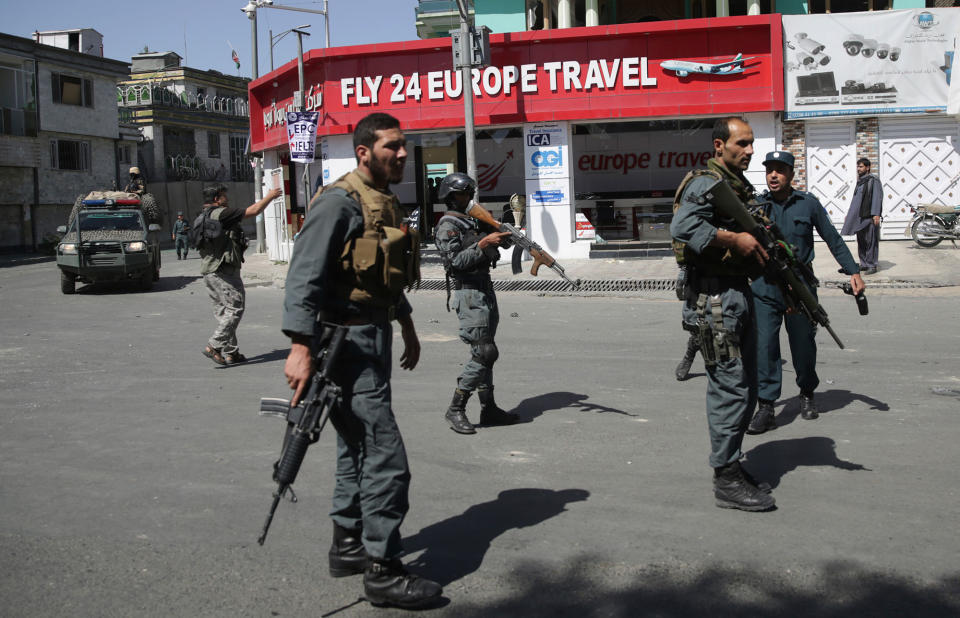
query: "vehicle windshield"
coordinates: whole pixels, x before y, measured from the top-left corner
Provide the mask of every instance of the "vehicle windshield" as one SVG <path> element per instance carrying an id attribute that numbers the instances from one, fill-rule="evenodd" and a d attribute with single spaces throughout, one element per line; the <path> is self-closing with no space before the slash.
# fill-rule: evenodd
<path id="1" fill-rule="evenodd" d="M 102 212 L 81 212 L 79 218 L 81 231 L 143 231 L 142 221 L 139 213 L 135 212 L 117 212 L 106 211 Z"/>

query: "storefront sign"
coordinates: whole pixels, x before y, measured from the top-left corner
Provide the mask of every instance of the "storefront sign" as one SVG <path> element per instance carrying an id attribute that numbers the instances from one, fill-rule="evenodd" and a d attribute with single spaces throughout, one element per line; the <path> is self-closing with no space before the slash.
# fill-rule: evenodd
<path id="1" fill-rule="evenodd" d="M 783 16 L 786 104 L 787 118 L 797 118 L 837 115 L 927 111 L 946 108 L 956 34 L 960 28 L 960 10 L 946 9 L 921 9 Z"/>
<path id="2" fill-rule="evenodd" d="M 318 112 L 290 112 L 286 114 L 287 122 L 287 132 L 291 161 L 302 163 L 312 163 L 315 158 L 315 152 L 318 116 Z"/>
<path id="3" fill-rule="evenodd" d="M 312 84 L 306 104 L 320 113 L 319 135 L 348 134 L 363 116 L 376 111 L 393 114 L 407 131 L 462 128 L 464 85 L 473 92 L 475 120 L 478 126 L 519 124 L 567 120 L 644 118 L 654 116 L 713 115 L 782 109 L 782 41 L 779 15 L 631 24 L 491 35 L 491 65 L 473 70 L 469 84 L 463 84 L 460 72 L 452 70 L 448 38 L 308 51 L 304 65 L 305 79 Z M 291 64 L 250 83 L 252 147 L 255 151 L 281 146 L 282 125 L 298 84 L 296 68 Z M 679 77 L 668 62 L 719 63 L 743 53 L 749 58 L 742 72 Z M 549 133 L 530 134 L 524 147 L 556 148 Z M 567 151 L 555 151 L 556 159 L 545 150 L 535 163 L 538 168 L 556 167 Z"/>
<path id="4" fill-rule="evenodd" d="M 582 212 L 577 212 L 575 216 L 575 221 L 576 239 L 579 240 L 584 239 L 591 240 L 596 238 L 596 231 L 594 227 Z"/>

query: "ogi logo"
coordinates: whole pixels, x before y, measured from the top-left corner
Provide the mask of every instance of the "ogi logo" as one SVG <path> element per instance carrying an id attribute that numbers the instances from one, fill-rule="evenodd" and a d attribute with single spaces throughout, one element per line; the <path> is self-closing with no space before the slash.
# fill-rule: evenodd
<path id="1" fill-rule="evenodd" d="M 534 133 L 527 136 L 527 146 L 547 146 L 551 145 L 551 141 L 550 134 L 545 134 Z"/>
<path id="2" fill-rule="evenodd" d="M 530 159 L 533 166 L 538 168 L 553 167 L 559 167 L 563 165 L 562 154 L 562 148 L 559 147 L 555 149 L 542 149 L 534 152 Z"/>

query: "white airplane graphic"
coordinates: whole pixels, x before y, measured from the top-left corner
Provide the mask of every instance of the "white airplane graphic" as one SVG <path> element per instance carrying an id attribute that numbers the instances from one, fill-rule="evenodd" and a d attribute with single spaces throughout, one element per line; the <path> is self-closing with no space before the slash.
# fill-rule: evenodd
<path id="1" fill-rule="evenodd" d="M 725 75 L 740 73 L 744 71 L 744 62 L 755 57 L 742 58 L 742 53 L 738 53 L 734 59 L 730 61 L 722 63 L 715 63 L 696 62 L 677 60 L 672 60 L 662 61 L 660 65 L 662 69 L 673 71 L 680 77 L 685 77 L 692 73 L 704 74 Z"/>

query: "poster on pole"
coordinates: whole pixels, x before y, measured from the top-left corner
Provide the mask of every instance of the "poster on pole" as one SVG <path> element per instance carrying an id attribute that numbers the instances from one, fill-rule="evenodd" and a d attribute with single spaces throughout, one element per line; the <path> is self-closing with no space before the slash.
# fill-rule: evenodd
<path id="1" fill-rule="evenodd" d="M 312 163 L 315 158 L 315 152 L 318 118 L 319 120 L 319 112 L 287 112 L 287 125 L 288 141 L 291 161 L 301 163 Z"/>
<path id="2" fill-rule="evenodd" d="M 946 109 L 952 74 L 955 40 L 960 29 L 960 8 L 935 8 L 807 15 L 784 15 L 782 19 L 784 44 L 786 111 L 789 119 L 824 116 L 917 112 Z"/>

